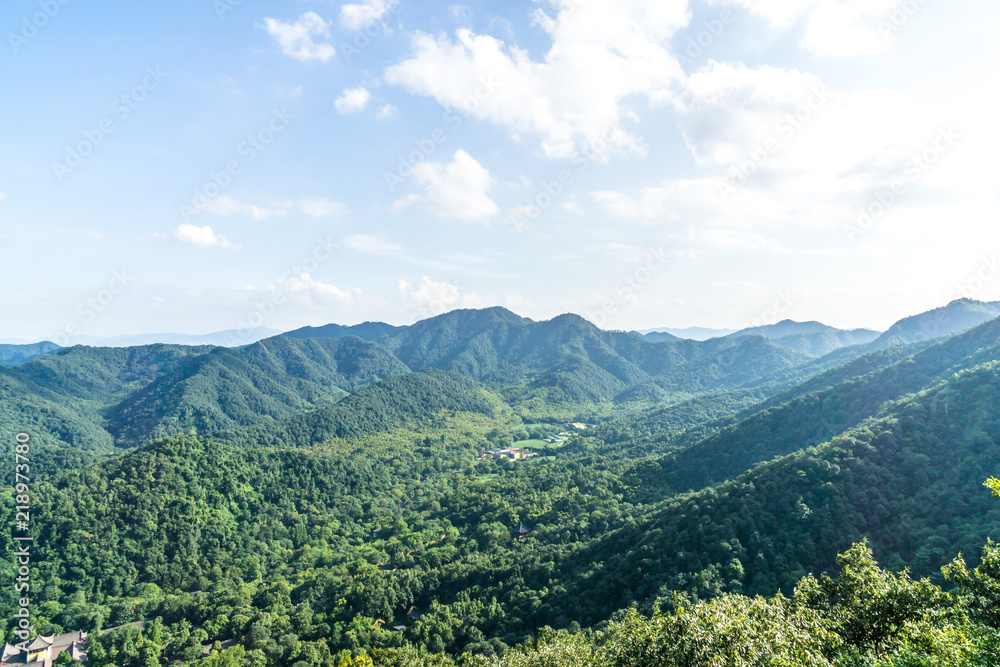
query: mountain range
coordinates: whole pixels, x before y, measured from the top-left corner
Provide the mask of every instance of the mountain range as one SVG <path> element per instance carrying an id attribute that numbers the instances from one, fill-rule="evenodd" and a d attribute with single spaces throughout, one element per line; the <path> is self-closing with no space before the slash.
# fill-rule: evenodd
<path id="1" fill-rule="evenodd" d="M 971 560 L 988 538 L 1000 538 L 1000 509 L 981 485 L 998 471 L 1000 376 L 1000 305 L 962 300 L 898 323 L 883 333 L 787 321 L 703 340 L 651 340 L 647 333 L 604 331 L 574 314 L 537 322 L 500 308 L 455 311 L 403 327 L 377 323 L 300 329 L 235 348 L 160 344 L 129 347 L 4 350 L 13 366 L 0 368 L 0 428 L 7 443 L 20 431 L 30 433 L 36 536 L 32 565 L 47 584 L 36 622 L 45 634 L 161 618 L 165 634 L 133 636 L 131 642 L 159 641 L 162 656 L 195 665 L 212 641 L 292 665 L 306 656 L 354 649 L 490 656 L 545 635 L 545 626 L 576 632 L 620 622 L 631 608 L 650 615 L 655 606 L 792 592 L 811 573 L 835 572 L 838 553 L 865 539 L 886 567 L 943 582 L 940 570 L 961 552 Z M 0 574 L 13 577 L 11 546 L 2 544 Z M 0 597 L 5 618 L 17 604 L 6 586 Z"/>

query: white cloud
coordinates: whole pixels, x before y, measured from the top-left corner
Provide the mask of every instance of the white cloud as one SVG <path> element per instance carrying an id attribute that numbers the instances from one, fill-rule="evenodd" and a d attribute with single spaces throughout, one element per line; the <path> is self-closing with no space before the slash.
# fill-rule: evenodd
<path id="1" fill-rule="evenodd" d="M 754 14 L 762 17 L 769 21 L 773 26 L 780 28 L 786 28 L 790 26 L 804 13 L 816 4 L 817 0 L 714 0 L 713 4 L 719 4 L 742 7 Z"/>
<path id="2" fill-rule="evenodd" d="M 825 57 L 845 57 L 872 54 L 885 50 L 891 44 L 892 33 L 885 28 L 894 11 L 899 11 L 902 0 L 715 0 L 715 4 L 744 7 L 750 13 L 763 17 L 773 26 L 780 29 L 787 29 L 807 15 L 806 31 L 799 44 L 800 48 Z"/>
<path id="3" fill-rule="evenodd" d="M 776 141 L 788 133 L 781 121 L 794 116 L 804 107 L 814 117 L 834 93 L 828 90 L 820 78 L 812 74 L 768 66 L 757 68 L 713 62 L 712 66 L 689 76 L 685 92 L 674 101 L 679 126 L 696 160 L 701 164 L 729 165 L 746 159 L 747 152 L 771 139 Z"/>
<path id="4" fill-rule="evenodd" d="M 317 297 L 321 300 L 328 301 L 333 301 L 346 304 L 353 304 L 362 296 L 363 291 L 353 288 L 343 289 L 314 280 L 309 273 L 301 273 L 295 278 L 281 281 L 285 289 L 291 293 L 300 294 L 311 297 Z"/>
<path id="5" fill-rule="evenodd" d="M 822 104 L 816 90 L 823 82 L 812 74 L 766 66 L 756 68 L 716 63 L 690 76 L 688 91 L 675 102 L 678 124 L 699 166 L 684 177 L 641 189 L 592 191 L 590 198 L 615 218 L 642 222 L 679 233 L 681 239 L 699 253 L 784 254 L 794 250 L 802 257 L 841 256 L 861 248 L 845 231 L 859 219 L 859 211 L 888 196 L 890 207 L 861 242 L 889 256 L 899 250 L 900 239 L 934 236 L 940 245 L 940 220 L 969 220 L 961 206 L 979 206 L 981 211 L 997 209 L 997 201 L 985 201 L 996 188 L 983 181 L 1000 134 L 984 115 L 986 88 L 970 89 L 965 97 L 942 93 L 949 88 L 933 88 L 921 96 L 882 89 L 833 91 Z M 913 160 L 928 154 L 933 164 L 916 169 Z M 719 195 L 723 182 L 736 188 L 727 198 Z M 902 185 L 902 194 L 892 195 L 893 184 Z M 890 251 L 890 238 L 898 245 Z"/>
<path id="6" fill-rule="evenodd" d="M 391 104 L 385 104 L 377 111 L 376 118 L 379 120 L 383 120 L 391 117 L 395 115 L 398 111 L 396 107 Z"/>
<path id="7" fill-rule="evenodd" d="M 678 125 L 699 165 L 724 169 L 721 179 L 728 183 L 780 191 L 812 208 L 823 202 L 836 206 L 841 195 L 864 194 L 898 177 L 911 153 L 921 147 L 940 120 L 939 111 L 897 93 L 881 90 L 840 93 L 830 90 L 816 75 L 766 66 L 753 68 L 716 63 L 690 77 L 688 90 L 676 103 Z"/>
<path id="8" fill-rule="evenodd" d="M 175 229 L 173 233 L 175 239 L 183 243 L 200 247 L 204 247 L 217 246 L 225 248 L 239 248 L 240 246 L 232 244 L 228 239 L 223 236 L 215 234 L 210 226 L 199 227 L 191 224 L 182 224 Z"/>
<path id="9" fill-rule="evenodd" d="M 346 207 L 342 202 L 320 198 L 313 198 L 309 199 L 303 199 L 300 203 L 300 210 L 307 215 L 316 218 L 321 218 L 344 214 L 346 211 Z"/>
<path id="10" fill-rule="evenodd" d="M 768 252 L 778 254 L 788 252 L 776 240 L 767 238 L 761 235 L 743 230 L 723 229 L 695 229 L 691 230 L 688 236 L 688 241 L 702 247 L 712 247 L 727 251 L 742 253 L 749 253 Z"/>
<path id="11" fill-rule="evenodd" d="M 85 234 L 92 239 L 98 241 L 102 241 L 107 238 L 103 235 L 94 231 L 86 231 Z"/>
<path id="12" fill-rule="evenodd" d="M 482 267 L 486 261 L 482 257 L 449 256 L 448 261 L 444 261 L 422 257 L 416 257 L 401 244 L 389 241 L 378 237 L 365 234 L 353 234 L 342 241 L 343 245 L 357 252 L 365 254 L 391 258 L 438 270 L 456 271 L 461 269 L 456 263 Z M 466 269 L 466 273 L 472 273 L 472 271 Z"/>
<path id="13" fill-rule="evenodd" d="M 340 20 L 343 27 L 352 30 L 361 30 L 379 21 L 393 9 L 398 4 L 399 0 L 365 0 L 360 3 L 345 4 L 341 7 Z"/>
<path id="14" fill-rule="evenodd" d="M 395 243 L 389 242 L 379 238 L 363 234 L 355 234 L 344 239 L 343 244 L 348 247 L 358 252 L 375 255 L 392 257 L 402 259 L 410 259 L 409 255 L 402 245 Z"/>
<path id="15" fill-rule="evenodd" d="M 4 192 L 0 191 L 0 201 L 4 200 L 6 198 L 6 194 Z"/>
<path id="16" fill-rule="evenodd" d="M 429 277 L 425 276 L 416 284 L 403 280 L 399 280 L 396 285 L 398 294 L 412 308 L 416 310 L 420 318 L 432 317 L 459 308 L 471 308 L 480 307 L 484 304 L 481 296 L 475 292 L 463 292 L 459 285 L 455 283 L 433 281 Z"/>
<path id="17" fill-rule="evenodd" d="M 355 88 L 345 89 L 340 97 L 335 100 L 335 106 L 338 112 L 345 115 L 354 113 L 365 109 L 371 97 L 370 93 L 363 85 Z"/>
<path id="18" fill-rule="evenodd" d="M 413 169 L 413 176 L 427 190 L 425 195 L 410 195 L 396 202 L 393 209 L 397 211 L 416 206 L 437 217 L 467 221 L 485 221 L 499 213 L 499 207 L 487 194 L 493 182 L 490 172 L 463 150 L 458 150 L 449 164 L 427 162 L 419 165 Z"/>
<path id="19" fill-rule="evenodd" d="M 901 4 L 899 0 L 821 0 L 810 14 L 806 32 L 800 43 L 801 47 L 823 57 L 844 57 L 877 53 L 886 49 L 891 44 L 890 33 L 886 34 L 879 24 L 885 21 L 890 12 Z"/>
<path id="20" fill-rule="evenodd" d="M 516 139 L 528 134 L 541 136 L 541 152 L 550 157 L 569 157 L 585 150 L 603 159 L 611 153 L 644 154 L 642 139 L 623 128 L 624 121 L 635 116 L 625 99 L 641 96 L 654 103 L 664 103 L 672 97 L 672 88 L 683 77 L 679 63 L 669 51 L 668 42 L 678 29 L 690 20 L 686 0 L 589 0 L 582 4 L 575 0 L 553 0 L 559 12 L 553 17 L 536 8 L 533 22 L 551 36 L 552 46 L 542 61 L 532 60 L 526 51 L 489 35 L 479 35 L 465 29 L 457 30 L 455 39 L 418 33 L 414 36 L 412 57 L 386 69 L 385 80 L 418 95 L 433 97 L 447 109 L 458 109 L 476 118 L 505 127 Z"/>
<path id="21" fill-rule="evenodd" d="M 205 210 L 211 213 L 228 216 L 238 213 L 249 213 L 254 220 L 263 220 L 273 217 L 283 218 L 287 216 L 287 209 L 291 204 L 287 202 L 279 202 L 274 208 L 267 208 L 238 201 L 226 195 L 222 195 L 210 201 Z"/>
<path id="22" fill-rule="evenodd" d="M 331 44 L 314 42 L 314 37 L 330 38 L 330 24 L 314 12 L 307 12 L 299 17 L 295 23 L 290 23 L 271 18 L 264 18 L 265 28 L 271 36 L 275 38 L 285 55 L 303 61 L 314 59 L 324 62 L 335 56 L 336 50 Z"/>

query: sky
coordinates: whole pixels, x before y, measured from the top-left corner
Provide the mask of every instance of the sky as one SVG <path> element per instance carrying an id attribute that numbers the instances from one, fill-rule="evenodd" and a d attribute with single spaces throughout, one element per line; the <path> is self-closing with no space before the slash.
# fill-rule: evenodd
<path id="1" fill-rule="evenodd" d="M 980 0 L 553 0 L 492 2 L 185 0 L 162 3 L 9 0 L 0 22 L 0 297 L 4 314 L 0 337 L 39 341 L 74 334 L 202 333 L 253 326 L 275 329 L 376 320 L 402 325 L 454 309 L 500 305 L 538 321 L 573 311 L 610 330 L 698 326 L 740 328 L 789 318 L 876 329 L 959 298 L 1000 300 L 1000 185 L 998 181 L 1000 81 L 1000 2 Z"/>

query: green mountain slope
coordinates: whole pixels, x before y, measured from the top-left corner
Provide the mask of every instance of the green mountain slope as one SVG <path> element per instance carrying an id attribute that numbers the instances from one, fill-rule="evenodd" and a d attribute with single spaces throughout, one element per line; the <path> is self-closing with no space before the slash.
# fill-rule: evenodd
<path id="1" fill-rule="evenodd" d="M 277 336 L 237 350 L 220 348 L 191 360 L 174 372 L 160 378 L 107 411 L 108 428 L 120 446 L 132 446 L 177 433 L 212 433 L 250 425 L 259 421 L 290 417 L 318 403 L 337 400 L 349 392 L 383 378 L 397 377 L 410 372 L 403 364 L 376 345 L 354 338 L 297 340 Z"/>
<path id="2" fill-rule="evenodd" d="M 372 384 L 332 405 L 282 419 L 271 420 L 245 428 L 217 433 L 215 437 L 224 442 L 247 446 L 309 447 L 334 438 L 348 438 L 387 432 L 406 423 L 431 420 L 443 412 L 465 412 L 498 417 L 504 407 L 500 399 L 469 378 L 450 372 L 431 369 Z"/>
<path id="3" fill-rule="evenodd" d="M 569 317 L 538 327 L 480 311 L 466 332 L 479 342 L 447 341 L 448 329 L 435 330 L 444 352 L 418 346 L 410 358 L 433 358 L 469 373 L 430 368 L 411 373 L 383 346 L 351 337 L 274 339 L 240 350 L 207 350 L 161 359 L 157 374 L 110 362 L 103 378 L 67 377 L 49 405 L 66 407 L 71 397 L 84 407 L 49 417 L 116 414 L 140 434 L 185 416 L 200 430 L 221 429 L 210 438 L 176 435 L 84 469 L 62 471 L 36 483 L 32 520 L 39 531 L 33 566 L 44 585 L 38 623 L 45 632 L 162 617 L 171 629 L 200 637 L 183 651 L 200 656 L 203 644 L 232 641 L 273 661 L 293 665 L 304 655 L 412 645 L 431 652 L 502 651 L 545 627 L 590 626 L 608 620 L 633 603 L 644 612 L 680 591 L 705 600 L 727 592 L 786 593 L 804 574 L 831 569 L 836 552 L 867 535 L 883 563 L 931 575 L 960 550 L 972 555 L 988 536 L 1000 537 L 1000 511 L 979 487 L 996 470 L 1000 443 L 1000 319 L 941 341 L 874 353 L 772 398 L 774 387 L 793 379 L 805 356 L 758 336 L 711 342 L 654 344 L 630 334 L 606 336 Z M 611 406 L 660 399 L 671 403 L 580 427 L 521 422 L 507 401 L 522 401 L 521 390 L 537 401 L 602 401 Z M 541 435 L 565 428 L 576 432 L 557 443 L 532 442 L 539 456 L 517 462 L 480 456 L 488 444 L 508 443 L 514 431 Z M 53 392 L 30 383 L 50 369 L 0 375 L 11 391 Z M 12 552 L 0 543 L 0 576 L 12 576 Z M 518 383 L 498 388 L 469 376 L 518 377 Z M 9 617 L 12 587 L 0 588 L 1 617 Z M 11 488 L 0 489 L 7 523 L 14 505 Z M 754 364 L 773 354 L 778 373 Z M 425 612 L 419 621 L 407 617 L 412 606 Z M 352 381 L 353 394 L 332 401 Z"/>
<path id="4" fill-rule="evenodd" d="M 29 361 L 47 356 L 61 349 L 59 345 L 47 341 L 38 343 L 22 345 L 0 344 L 0 367 L 7 367 L 19 365 Z"/>
<path id="5" fill-rule="evenodd" d="M 773 398 L 766 407 L 657 463 L 651 463 L 643 475 L 674 491 L 700 488 L 737 476 L 754 464 L 822 442 L 876 414 L 885 403 L 919 391 L 954 373 L 1000 358 L 1000 320 L 993 320 L 967 333 L 948 339 L 884 368 L 806 393 L 795 390 L 786 395 Z M 829 382 L 817 377 L 815 387 Z M 842 377 L 842 372 L 832 372 L 833 377 Z"/>
<path id="6" fill-rule="evenodd" d="M 733 480 L 694 494 L 680 495 L 619 530 L 613 531 L 576 557 L 594 565 L 565 585 L 566 595 L 552 601 L 553 608 L 576 604 L 575 618 L 588 612 L 582 598 L 607 600 L 606 613 L 636 601 L 648 604 L 675 589 L 705 598 L 731 591 L 757 594 L 789 589 L 803 575 L 831 569 L 835 553 L 868 536 L 878 556 L 895 569 L 908 564 L 917 575 L 933 575 L 959 551 L 974 555 L 989 537 L 1000 537 L 1000 507 L 980 491 L 983 480 L 997 469 L 1000 423 L 995 407 L 1000 399 L 1000 362 L 989 362 L 960 373 L 919 394 L 896 403 L 883 417 L 872 419 L 821 446 L 805 449 L 759 466 Z"/>
<path id="7" fill-rule="evenodd" d="M 609 400 L 626 389 L 663 375 L 662 387 L 690 393 L 763 382 L 776 373 L 787 371 L 807 361 L 809 357 L 750 338 L 743 340 L 721 338 L 703 342 L 687 340 L 655 343 L 633 333 L 603 331 L 577 315 L 564 315 L 545 322 L 534 322 L 502 308 L 455 311 L 390 332 L 388 325 L 378 327 L 380 343 L 412 369 L 434 368 L 451 370 L 494 385 L 523 385 L 525 395 L 537 395 L 542 388 L 554 387 L 567 399 Z M 325 328 L 291 332 L 296 336 L 342 336 L 355 329 L 331 325 Z M 597 368 L 584 370 L 583 360 Z M 580 377 L 582 384 L 576 385 L 574 376 Z"/>
<path id="8" fill-rule="evenodd" d="M 154 439 L 182 432 L 207 433 L 249 425 L 261 420 L 288 417 L 316 404 L 335 400 L 376 380 L 404 375 L 410 370 L 382 347 L 356 338 L 297 340 L 278 336 L 240 349 L 159 345 L 129 348 L 69 348 L 40 360 L 9 369 L 0 369 L 0 380 L 8 389 L 7 398 L 0 407 L 0 422 L 10 430 L 31 430 L 46 445 L 112 453 L 115 447 L 133 447 Z"/>
<path id="9" fill-rule="evenodd" d="M 820 357 L 840 348 L 869 343 L 879 338 L 880 332 L 866 329 L 842 330 L 817 322 L 796 322 L 789 319 L 774 324 L 744 329 L 730 335 L 732 337 L 761 336 L 777 342 L 781 345 L 813 356 Z"/>

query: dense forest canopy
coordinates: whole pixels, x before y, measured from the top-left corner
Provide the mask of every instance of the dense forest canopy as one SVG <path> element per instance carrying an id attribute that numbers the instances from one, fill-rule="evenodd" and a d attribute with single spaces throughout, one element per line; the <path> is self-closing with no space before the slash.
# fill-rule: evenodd
<path id="1" fill-rule="evenodd" d="M 458 311 L 405 328 L 376 324 L 302 330 L 236 349 L 159 345 L 116 349 L 73 347 L 0 370 L 0 427 L 8 444 L 22 431 L 31 437 L 32 614 L 38 634 L 91 630 L 90 665 L 583 665 L 984 665 L 996 653 L 1000 573 L 1000 504 L 982 484 L 1000 474 L 1000 320 L 989 320 L 990 308 L 957 301 L 939 315 L 900 323 L 886 339 L 857 331 L 860 342 L 811 325 L 699 341 L 649 340 L 635 333 L 602 331 L 574 315 L 538 323 L 500 309 Z M 0 555 L 4 639 L 15 642 L 14 546 L 5 540 Z M 9 484 L 2 489 L 7 525 L 14 524 L 17 491 Z M 917 337 L 920 322 L 938 321 L 940 337 Z"/>

